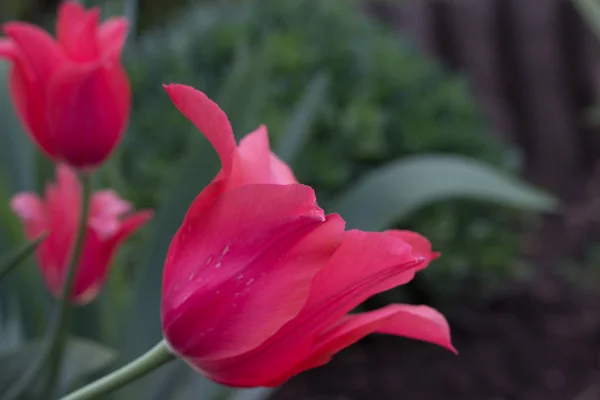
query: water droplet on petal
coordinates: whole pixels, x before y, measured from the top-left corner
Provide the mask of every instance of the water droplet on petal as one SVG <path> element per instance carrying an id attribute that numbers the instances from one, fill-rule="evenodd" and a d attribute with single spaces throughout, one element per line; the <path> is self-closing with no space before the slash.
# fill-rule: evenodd
<path id="1" fill-rule="evenodd" d="M 226 255 L 230 249 L 230 244 L 227 244 L 223 250 L 222 252 L 222 256 Z"/>

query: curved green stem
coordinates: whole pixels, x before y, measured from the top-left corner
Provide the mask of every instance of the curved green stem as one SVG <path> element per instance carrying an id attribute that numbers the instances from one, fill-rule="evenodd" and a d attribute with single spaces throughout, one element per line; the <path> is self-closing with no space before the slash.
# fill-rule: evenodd
<path id="1" fill-rule="evenodd" d="M 62 398 L 61 400 L 86 400 L 95 399 L 112 392 L 141 377 L 161 366 L 175 359 L 175 357 L 170 351 L 164 339 L 149 351 L 137 359 L 119 369 L 104 377 Z"/>
<path id="2" fill-rule="evenodd" d="M 44 234 L 39 235 L 36 239 L 25 244 L 15 252 L 5 257 L 0 265 L 0 280 L 3 278 L 17 266 L 27 259 L 35 250 L 40 243 L 47 237 L 47 233 L 42 233 Z"/>
<path id="3" fill-rule="evenodd" d="M 27 369 L 3 396 L 1 400 L 16 400 L 31 387 L 31 383 L 37 379 L 46 363 L 50 363 L 50 374 L 45 386 L 43 393 L 46 397 L 51 398 L 53 393 L 64 350 L 66 323 L 70 304 L 69 302 L 72 291 L 77 263 L 83 250 L 85 230 L 87 222 L 87 217 L 89 210 L 91 194 L 91 182 L 89 174 L 82 174 L 82 207 L 72 255 L 68 267 L 60 304 L 48 337 L 44 341 L 44 345 L 38 358 L 33 361 Z"/>
<path id="4" fill-rule="evenodd" d="M 84 248 L 85 236 L 91 197 L 91 178 L 89 174 L 85 173 L 81 173 L 82 189 L 81 212 L 79 219 L 73 251 L 69 262 L 61 296 L 55 328 L 51 337 L 47 360 L 49 369 L 49 375 L 42 393 L 48 398 L 52 398 L 61 366 L 65 348 L 66 338 L 66 333 L 71 303 L 70 302 L 76 275 L 76 270 Z"/>

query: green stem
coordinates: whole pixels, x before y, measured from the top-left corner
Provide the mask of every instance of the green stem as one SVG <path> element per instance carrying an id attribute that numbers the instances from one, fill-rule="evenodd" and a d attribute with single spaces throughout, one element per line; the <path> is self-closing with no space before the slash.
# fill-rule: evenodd
<path id="1" fill-rule="evenodd" d="M 87 223 L 91 197 L 91 179 L 89 173 L 81 173 L 82 189 L 81 214 L 80 214 L 73 251 L 69 262 L 61 296 L 55 328 L 51 337 L 47 360 L 49 369 L 49 373 L 43 393 L 48 399 L 52 398 L 63 359 L 66 341 L 66 335 L 73 288 L 75 281 L 77 267 L 83 251 Z"/>
<path id="2" fill-rule="evenodd" d="M 13 253 L 4 258 L 3 262 L 0 265 L 0 280 L 2 279 L 17 266 L 27 259 L 35 250 L 40 243 L 46 238 L 47 234 L 43 233 L 34 240 L 29 242 L 25 244 L 19 249 Z"/>
<path id="3" fill-rule="evenodd" d="M 130 363 L 102 378 L 62 398 L 61 400 L 86 400 L 95 399 L 110 393 L 143 376 L 161 366 L 175 359 L 175 356 L 171 353 L 164 339 L 149 351 Z"/>
<path id="4" fill-rule="evenodd" d="M 63 288 L 63 294 L 60 300 L 59 308 L 49 335 L 44 341 L 44 345 L 39 357 L 32 362 L 27 369 L 3 396 L 1 400 L 16 400 L 31 387 L 31 383 L 37 379 L 46 363 L 50 363 L 50 374 L 43 394 L 51 399 L 53 393 L 64 350 L 66 322 L 70 305 L 69 301 L 71 296 L 77 262 L 81 255 L 83 248 L 85 231 L 91 196 L 91 181 L 88 174 L 82 174 L 82 207 L 72 255 L 68 266 L 66 279 Z"/>

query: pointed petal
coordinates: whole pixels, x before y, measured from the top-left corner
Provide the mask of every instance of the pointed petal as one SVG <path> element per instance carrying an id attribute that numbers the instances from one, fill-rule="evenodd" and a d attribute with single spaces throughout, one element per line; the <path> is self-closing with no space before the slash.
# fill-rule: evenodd
<path id="1" fill-rule="evenodd" d="M 96 233 L 94 230 L 88 227 L 85 234 L 84 246 L 80 260 L 77 266 L 75 280 L 70 300 L 75 304 L 82 305 L 87 303 L 97 296 L 105 280 L 109 263 L 113 256 L 113 252 L 106 249 L 101 238 Z M 60 289 L 56 294 L 62 293 L 66 274 L 67 263 L 66 262 L 61 265 L 60 272 Z"/>
<path id="2" fill-rule="evenodd" d="M 54 139 L 54 143 L 60 157 L 72 165 L 79 168 L 96 166 L 107 158 L 119 142 L 125 129 L 129 113 L 130 92 L 127 77 L 119 64 L 88 65 L 74 64 L 60 70 L 50 83 L 48 94 L 47 120 Z"/>
<path id="3" fill-rule="evenodd" d="M 191 87 L 178 84 L 171 84 L 163 86 L 174 104 L 186 118 L 192 122 L 209 141 L 213 146 L 217 152 L 220 158 L 224 172 L 228 176 L 231 171 L 236 145 L 232 129 L 227 117 L 217 104 L 212 101 L 203 93 Z"/>
<path id="4" fill-rule="evenodd" d="M 293 184 L 298 182 L 294 174 L 291 169 L 286 163 L 281 160 L 272 152 L 270 155 L 270 160 L 273 183 L 282 184 Z"/>
<path id="5" fill-rule="evenodd" d="M 328 363 L 335 354 L 358 341 L 371 333 L 381 333 L 395 335 L 428 342 L 441 346 L 457 354 L 456 350 L 451 343 L 450 330 L 448 324 L 443 315 L 434 309 L 426 306 L 420 306 L 393 304 L 381 309 L 370 312 L 350 315 L 346 315 L 339 323 L 319 336 L 310 349 L 306 348 L 301 352 L 295 351 L 290 348 L 287 350 L 296 354 L 297 364 L 286 371 L 284 365 L 277 361 L 277 368 L 270 368 L 270 373 L 253 377 L 256 372 L 256 368 L 263 369 L 262 364 L 269 361 L 261 358 L 260 364 L 250 371 L 246 371 L 238 376 L 236 381 L 226 381 L 220 383 L 243 387 L 261 386 L 268 387 L 280 386 L 292 377 L 306 370 L 315 368 Z M 276 365 L 274 360 L 272 365 Z"/>
<path id="6" fill-rule="evenodd" d="M 266 126 L 262 125 L 251 133 L 245 136 L 240 142 L 233 164 L 229 186 L 234 187 L 247 184 L 274 183 L 271 176 L 270 161 L 270 152 L 269 140 Z"/>
<path id="7" fill-rule="evenodd" d="M 106 20 L 101 26 L 99 33 L 99 43 L 102 53 L 111 59 L 119 59 L 126 42 L 129 25 L 128 20 L 123 17 L 117 17 Z"/>
<path id="8" fill-rule="evenodd" d="M 19 218 L 24 225 L 26 237 L 30 240 L 34 239 L 47 230 L 46 212 L 44 204 L 36 194 L 32 193 L 20 193 L 12 197 L 10 204 L 12 210 Z"/>
<path id="9" fill-rule="evenodd" d="M 43 267 L 47 269 L 52 269 L 53 271 L 45 273 L 52 275 L 53 279 L 58 279 L 53 284 L 59 291 L 61 286 L 60 274 L 58 270 L 63 268 L 70 253 L 70 250 L 74 243 L 81 206 L 81 185 L 75 172 L 70 168 L 63 164 L 59 164 L 56 169 L 56 183 L 47 184 L 45 197 L 46 201 L 48 224 L 50 230 L 50 234 L 46 241 L 51 252 L 44 263 Z"/>
<path id="10" fill-rule="evenodd" d="M 313 189 L 300 185 L 247 185 L 224 193 L 197 213 L 191 209 L 171 243 L 164 269 L 162 311 L 163 331 L 170 344 L 181 355 L 204 358 L 225 357 L 248 351 L 263 342 L 298 313 L 306 301 L 313 276 L 335 248 L 343 230 L 343 222 L 332 220 L 324 224 L 323 211 L 316 206 Z"/>
<path id="11" fill-rule="evenodd" d="M 108 277 L 113 258 L 119 246 L 131 235 L 151 219 L 153 213 L 148 210 L 144 210 L 135 213 L 123 220 L 117 233 L 108 240 L 98 234 L 94 229 L 90 228 L 87 231 L 84 252 L 80 263 L 77 272 L 72 299 L 73 302 L 80 305 L 88 303 L 98 295 L 102 288 Z"/>
<path id="12" fill-rule="evenodd" d="M 121 225 L 118 231 L 108 242 L 110 246 L 114 247 L 120 245 L 124 241 L 131 235 L 153 218 L 154 212 L 151 210 L 142 210 L 126 217 L 122 222 L 121 220 Z"/>
<path id="13" fill-rule="evenodd" d="M 400 239 L 411 246 L 411 253 L 412 257 L 432 260 L 439 257 L 439 253 L 436 252 L 432 252 L 431 244 L 428 239 L 421 235 L 415 232 L 404 230 L 388 230 L 383 233 Z"/>
<path id="14" fill-rule="evenodd" d="M 58 8 L 58 14 L 56 24 L 56 35 L 58 40 L 61 44 L 67 42 L 73 31 L 72 30 L 75 26 L 81 23 L 85 16 L 85 10 L 79 2 L 75 1 L 63 1 Z"/>
<path id="15" fill-rule="evenodd" d="M 240 185 L 258 183 L 287 184 L 293 184 L 297 182 L 288 166 L 280 160 L 271 152 L 266 125 L 262 125 L 254 131 L 243 138 L 240 142 L 237 153 L 234 158 L 232 172 L 229 181 L 230 187 L 235 187 Z"/>
<path id="16" fill-rule="evenodd" d="M 321 330 L 343 316 L 369 297 L 384 291 L 409 282 L 417 271 L 425 267 L 431 259 L 430 253 L 425 253 L 423 248 L 413 249 L 410 244 L 389 233 L 377 233 L 352 230 L 347 232 L 341 245 L 329 262 L 315 278 L 310 298 L 297 323 L 305 325 L 305 329 Z"/>
<path id="17" fill-rule="evenodd" d="M 419 306 L 400 304 L 393 304 L 378 310 L 346 316 L 335 326 L 324 333 L 316 340 L 308 358 L 278 379 L 272 382 L 271 385 L 280 384 L 291 377 L 305 370 L 320 366 L 328 362 L 332 356 L 371 333 L 384 333 L 432 343 L 445 348 L 457 354 L 457 351 L 451 343 L 450 329 L 444 316 L 436 310 L 426 306 Z"/>
<path id="18" fill-rule="evenodd" d="M 338 324 L 321 335 L 315 342 L 311 358 L 315 357 L 321 359 L 334 354 L 354 343 L 371 333 L 382 333 L 405 337 L 412 339 L 424 341 L 439 345 L 455 353 L 456 351 L 451 342 L 450 329 L 444 316 L 435 309 L 421 305 L 393 304 L 371 312 L 346 315 Z"/>
<path id="19" fill-rule="evenodd" d="M 11 22 L 4 24 L 3 29 L 6 35 L 11 38 L 18 48 L 22 55 L 23 61 L 27 68 L 27 73 L 33 76 L 27 76 L 28 80 L 34 81 L 39 89 L 47 82 L 56 68 L 64 62 L 65 58 L 63 53 L 57 42 L 46 32 L 34 25 L 28 23 L 18 22 Z"/>
<path id="20" fill-rule="evenodd" d="M 133 209 L 133 205 L 119 197 L 117 193 L 112 190 L 103 190 L 93 194 L 91 201 L 90 215 L 88 224 L 103 240 L 113 235 L 118 231 L 121 224 L 120 217 Z"/>
<path id="21" fill-rule="evenodd" d="M 452 345 L 451 340 L 450 329 L 444 316 L 436 310 L 428 306 L 420 305 L 395 304 L 386 307 L 386 312 L 391 314 L 386 323 L 380 325 L 376 330 L 377 333 L 395 335 L 423 341 L 438 345 L 458 354 L 457 349 Z"/>
<path id="22" fill-rule="evenodd" d="M 57 22 L 57 37 L 65 52 L 71 60 L 79 62 L 87 62 L 96 60 L 100 54 L 98 40 L 98 34 L 100 10 L 95 7 L 86 12 L 77 2 L 68 1 L 61 4 L 59 8 L 59 14 Z"/>

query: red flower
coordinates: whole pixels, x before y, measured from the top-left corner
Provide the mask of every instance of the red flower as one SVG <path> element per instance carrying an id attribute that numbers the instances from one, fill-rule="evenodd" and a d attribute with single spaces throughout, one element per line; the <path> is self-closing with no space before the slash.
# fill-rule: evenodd
<path id="1" fill-rule="evenodd" d="M 0 57 L 11 61 L 10 90 L 17 113 L 38 146 L 53 160 L 64 161 L 77 168 L 87 168 L 96 166 L 104 161 L 116 146 L 125 130 L 130 110 L 130 91 L 128 79 L 119 61 L 127 33 L 127 21 L 123 18 L 112 18 L 99 26 L 99 11 L 96 7 L 86 11 L 76 2 L 64 2 L 59 9 L 56 40 L 37 26 L 21 22 L 8 22 L 2 28 L 8 38 L 0 39 Z"/>
<path id="2" fill-rule="evenodd" d="M 34 239 L 44 232 L 48 232 L 48 237 L 40 244 L 36 251 L 36 258 L 45 281 L 51 292 L 56 296 L 60 296 L 66 275 L 70 255 L 74 244 L 81 207 L 81 186 L 74 171 L 63 164 L 57 166 L 57 182 L 46 186 L 45 199 L 41 199 L 34 193 L 21 193 L 14 196 L 11 201 L 12 210 L 22 220 L 27 238 Z M 151 218 L 153 212 L 146 210 L 124 216 L 132 211 L 132 204 L 120 198 L 113 190 L 101 190 L 92 195 L 83 252 L 77 270 L 72 297 L 73 302 L 79 304 L 87 303 L 97 295 L 107 277 L 112 257 L 116 250 L 128 236 L 137 230 Z"/>
<path id="3" fill-rule="evenodd" d="M 429 307 L 395 304 L 373 312 L 348 314 L 355 307 L 370 296 L 408 282 L 436 256 L 427 240 L 418 234 L 406 231 L 375 233 L 355 230 L 345 231 L 343 218 L 335 214 L 326 216 L 318 206 L 312 188 L 297 183 L 289 168 L 270 152 L 266 128 L 262 127 L 247 136 L 236 146 L 230 125 L 223 111 L 202 93 L 181 85 L 172 85 L 165 87 L 175 105 L 210 141 L 221 158 L 222 168 L 217 177 L 194 201 L 170 246 L 164 269 L 161 308 L 163 333 L 173 351 L 200 372 L 220 383 L 236 387 L 277 386 L 297 373 L 327 363 L 334 354 L 372 332 L 392 334 L 431 342 L 455 351 L 450 340 L 449 328 L 443 316 Z"/>

